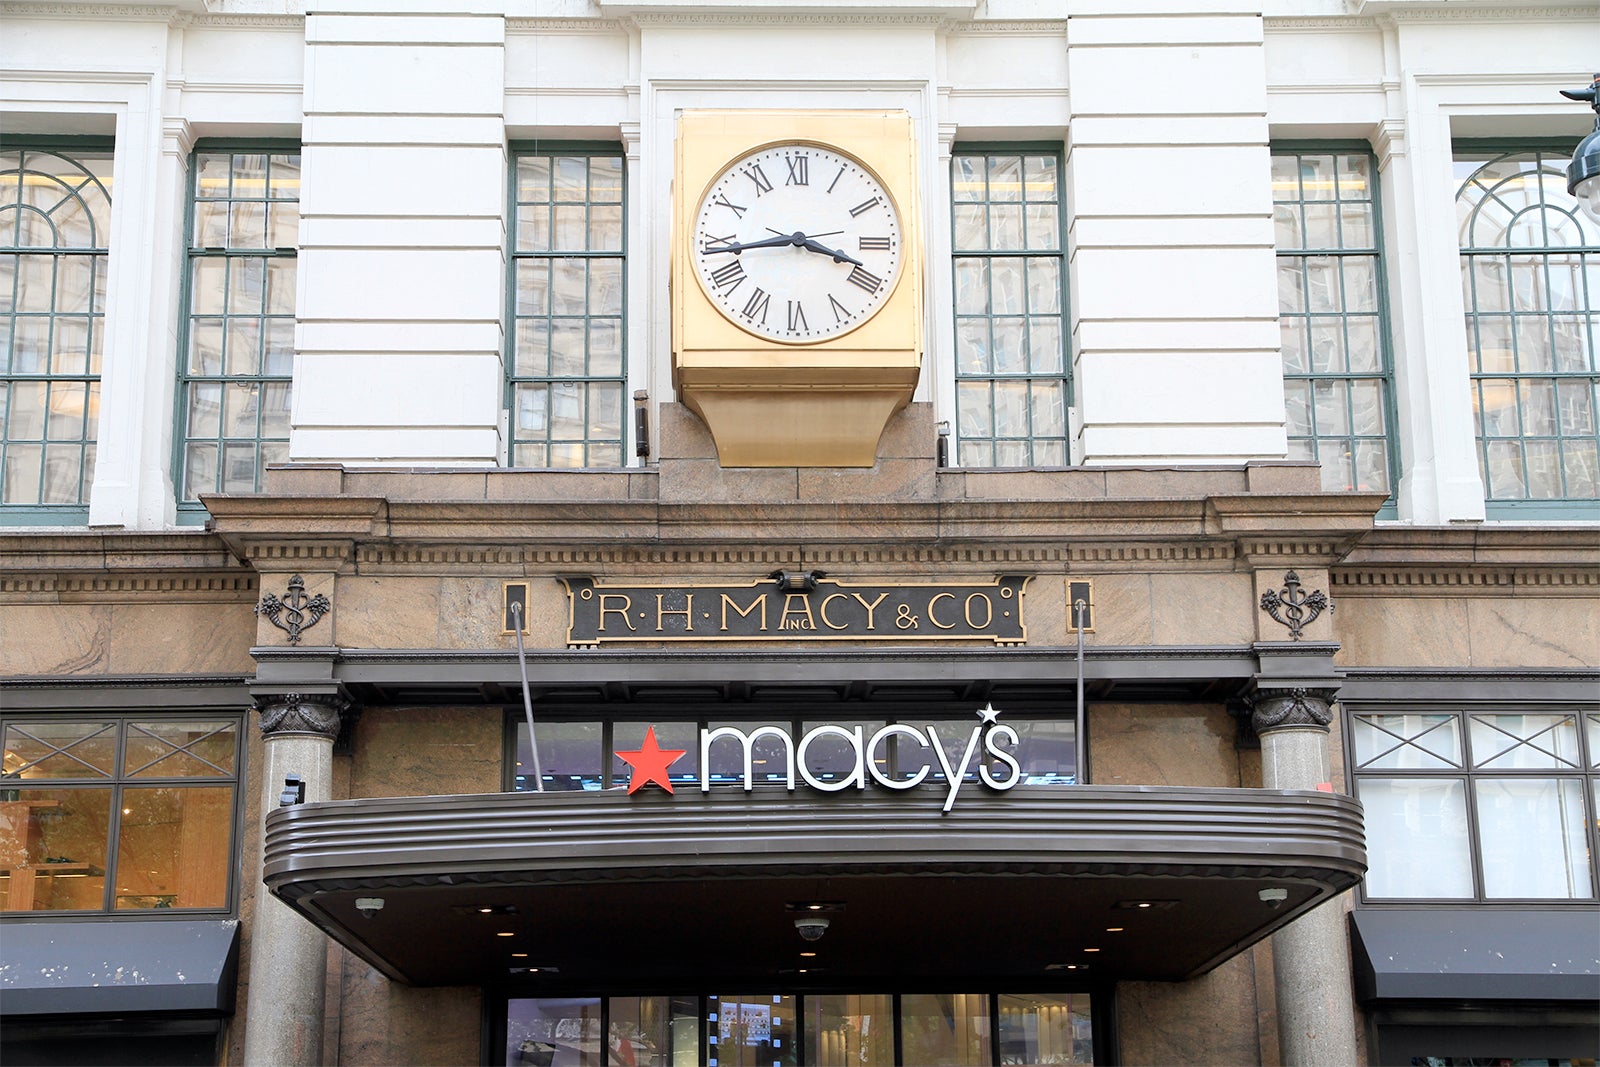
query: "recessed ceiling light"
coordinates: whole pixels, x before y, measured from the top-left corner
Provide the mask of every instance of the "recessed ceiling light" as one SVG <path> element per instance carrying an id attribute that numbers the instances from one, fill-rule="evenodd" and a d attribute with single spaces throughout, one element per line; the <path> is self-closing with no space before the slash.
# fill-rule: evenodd
<path id="1" fill-rule="evenodd" d="M 1124 932 L 1125 928 L 1123 927 L 1105 927 L 1106 932 Z"/>
<path id="2" fill-rule="evenodd" d="M 807 951 L 805 952 L 801 952 L 798 954 L 802 957 L 806 957 L 808 958 L 817 956 L 816 952 Z"/>
<path id="3" fill-rule="evenodd" d="M 527 958 L 529 954 L 525 952 L 515 952 L 511 954 L 512 958 Z"/>
<path id="4" fill-rule="evenodd" d="M 1097 953 L 1101 951 L 1099 948 L 1085 948 L 1083 951 L 1086 953 Z"/>
<path id="5" fill-rule="evenodd" d="M 496 934 L 497 937 L 511 937 L 515 936 L 514 932 L 506 931 L 501 931 Z"/>

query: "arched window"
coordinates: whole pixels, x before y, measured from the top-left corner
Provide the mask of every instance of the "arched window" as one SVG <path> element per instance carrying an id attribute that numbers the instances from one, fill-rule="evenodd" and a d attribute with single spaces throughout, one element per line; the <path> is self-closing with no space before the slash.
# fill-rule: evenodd
<path id="1" fill-rule="evenodd" d="M 1580 214 L 1575 199 L 1566 193 L 1564 168 L 1571 151 L 1524 150 L 1511 152 L 1457 152 L 1456 169 L 1461 182 L 1456 197 L 1469 359 L 1479 463 L 1491 512 L 1526 514 L 1541 503 L 1592 501 L 1600 496 L 1600 436 L 1597 432 L 1597 350 L 1600 340 L 1600 228 Z"/>
<path id="2" fill-rule="evenodd" d="M 108 261 L 112 152 L 10 147 L 0 151 L 0 417 L 0 502 L 10 511 L 75 508 L 86 506 L 95 459 Z"/>

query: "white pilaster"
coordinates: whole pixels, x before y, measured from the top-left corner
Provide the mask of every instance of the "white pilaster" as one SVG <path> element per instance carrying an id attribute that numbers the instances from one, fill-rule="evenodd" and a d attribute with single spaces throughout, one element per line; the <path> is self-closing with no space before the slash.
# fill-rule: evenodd
<path id="1" fill-rule="evenodd" d="M 404 13 L 308 13 L 296 360 L 290 459 L 311 462 L 494 465 L 503 453 L 500 413 L 504 403 L 503 325 L 506 276 L 505 19 L 497 14 L 417 11 Z M 374 6 L 343 4 L 340 12 Z"/>
<path id="2" fill-rule="evenodd" d="M 1066 170 L 1073 217 L 1068 244 L 1076 394 L 1080 413 L 1074 452 L 1086 463 L 1187 463 L 1282 457 L 1286 450 L 1271 209 L 1263 29 L 1259 5 L 1173 3 L 1119 5 L 1077 13 L 1068 19 L 1069 90 L 1074 116 Z"/>

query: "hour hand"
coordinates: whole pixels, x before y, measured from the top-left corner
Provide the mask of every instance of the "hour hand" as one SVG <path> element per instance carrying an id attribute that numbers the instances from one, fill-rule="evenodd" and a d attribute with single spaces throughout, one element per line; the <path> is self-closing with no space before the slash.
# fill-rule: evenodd
<path id="1" fill-rule="evenodd" d="M 833 249 L 823 245 L 812 238 L 807 237 L 803 242 L 803 247 L 810 251 L 830 256 L 835 263 L 848 263 L 858 266 L 865 266 L 861 261 L 842 251 Z"/>

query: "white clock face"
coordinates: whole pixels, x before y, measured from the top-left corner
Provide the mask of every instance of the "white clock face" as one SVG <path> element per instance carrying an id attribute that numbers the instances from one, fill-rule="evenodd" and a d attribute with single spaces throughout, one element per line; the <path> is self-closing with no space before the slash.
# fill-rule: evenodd
<path id="1" fill-rule="evenodd" d="M 705 294 L 729 320 L 756 336 L 780 342 L 809 343 L 836 337 L 865 323 L 885 304 L 899 279 L 905 252 L 897 209 L 885 188 L 862 164 L 841 153 L 812 144 L 794 143 L 765 148 L 736 159 L 713 182 L 697 209 L 691 258 Z"/>

